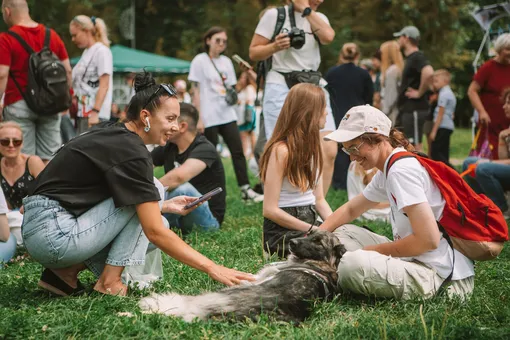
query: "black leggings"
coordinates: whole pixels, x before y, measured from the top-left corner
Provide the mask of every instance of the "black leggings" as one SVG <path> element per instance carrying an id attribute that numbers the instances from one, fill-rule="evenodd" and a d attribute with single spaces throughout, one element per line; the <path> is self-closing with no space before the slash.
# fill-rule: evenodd
<path id="1" fill-rule="evenodd" d="M 205 137 L 215 146 L 218 144 L 218 134 L 220 134 L 227 145 L 231 154 L 232 160 L 237 181 L 239 186 L 249 184 L 246 161 L 244 154 L 238 127 L 236 121 L 234 121 L 229 123 L 206 128 L 204 132 Z"/>

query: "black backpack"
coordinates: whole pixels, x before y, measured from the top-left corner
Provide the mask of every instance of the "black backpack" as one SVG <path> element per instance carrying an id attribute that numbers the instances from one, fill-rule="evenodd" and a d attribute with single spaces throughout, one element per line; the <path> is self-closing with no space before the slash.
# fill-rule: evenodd
<path id="1" fill-rule="evenodd" d="M 67 72 L 63 64 L 53 52 L 49 48 L 51 33 L 50 28 L 46 27 L 44 46 L 39 52 L 35 52 L 18 34 L 12 31 L 6 32 L 15 38 L 23 47 L 29 55 L 29 59 L 28 80 L 26 90 L 24 93 L 12 73 L 10 75 L 20 93 L 30 109 L 35 113 L 42 116 L 47 116 L 56 114 L 68 110 L 71 104 L 71 99 L 70 88 L 68 84 Z"/>

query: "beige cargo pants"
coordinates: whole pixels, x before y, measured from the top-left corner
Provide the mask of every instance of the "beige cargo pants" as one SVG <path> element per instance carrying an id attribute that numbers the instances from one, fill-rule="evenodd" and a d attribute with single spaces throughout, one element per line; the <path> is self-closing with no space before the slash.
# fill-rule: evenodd
<path id="1" fill-rule="evenodd" d="M 374 233 L 366 229 L 351 224 L 347 224 L 336 229 L 334 233 L 346 247 L 347 251 L 343 256 L 338 267 L 338 284 L 342 290 L 362 295 L 397 299 L 430 298 L 436 294 L 444 280 L 432 269 L 418 262 L 410 262 L 384 255 L 374 251 L 366 251 L 361 249 L 365 246 L 391 242 L 388 238 Z M 460 280 L 452 281 L 447 288 L 448 297 L 457 296 L 464 300 L 474 289 L 474 276 Z"/>

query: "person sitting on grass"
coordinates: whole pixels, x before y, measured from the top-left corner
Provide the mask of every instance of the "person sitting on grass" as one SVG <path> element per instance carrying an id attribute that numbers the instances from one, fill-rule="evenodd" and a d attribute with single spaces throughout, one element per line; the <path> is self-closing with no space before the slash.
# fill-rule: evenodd
<path id="1" fill-rule="evenodd" d="M 510 126 L 499 133 L 498 148 L 498 160 L 492 160 L 475 157 L 468 157 L 463 163 L 463 171 L 466 171 L 472 165 L 476 166 L 474 172 L 474 176 L 470 175 L 463 177 L 477 193 L 483 193 L 491 199 L 502 211 L 506 219 L 510 219 L 510 208 L 507 200 L 505 196 L 505 191 L 510 191 Z M 510 87 L 503 91 L 502 99 L 504 104 L 503 107 L 506 117 L 510 120 Z"/>
<path id="2" fill-rule="evenodd" d="M 33 155 L 28 155 L 21 152 L 23 145 L 23 133 L 21 127 L 14 121 L 0 123 L 0 153 L 2 157 L 0 161 L 0 185 L 8 207 L 9 211 L 7 215 L 11 232 L 15 235 L 18 245 L 22 245 L 21 226 L 23 217 L 19 211 L 22 205 L 22 201 L 23 197 L 27 196 L 29 189 L 34 180 L 44 168 L 44 164 L 40 157 Z"/>
<path id="3" fill-rule="evenodd" d="M 350 200 L 335 211 L 319 228 L 334 232 L 347 249 L 338 266 L 338 285 L 345 291 L 368 296 L 400 299 L 421 298 L 429 298 L 436 295 L 447 280 L 451 278 L 449 285 L 445 286 L 447 294 L 463 297 L 471 293 L 474 286 L 474 263 L 457 250 L 451 248 L 439 230 L 437 222 L 440 218 L 445 207 L 445 201 L 439 189 L 426 170 L 416 158 L 399 159 L 387 172 L 385 169 L 391 156 L 400 152 L 415 150 L 401 132 L 391 128 L 391 121 L 382 111 L 367 105 L 354 107 L 349 110 L 336 131 L 325 137 L 343 144 L 343 151 L 366 170 L 376 167 L 379 171 L 361 194 Z M 394 242 L 365 228 L 347 224 L 382 201 L 389 201 L 391 209 L 390 218 Z"/>
<path id="4" fill-rule="evenodd" d="M 263 243 L 264 251 L 270 254 L 276 254 L 280 257 L 287 257 L 289 253 L 289 243 L 291 239 L 303 236 L 316 226 L 318 222 L 318 215 L 324 220 L 333 212 L 324 197 L 322 180 L 323 158 L 321 150 L 320 130 L 325 126 L 327 114 L 325 94 L 321 87 L 315 85 L 303 83 L 294 86 L 289 92 L 277 121 L 274 131 L 260 159 L 261 177 L 265 190 L 265 199 L 263 205 L 264 224 L 263 229 Z"/>
<path id="5" fill-rule="evenodd" d="M 181 196 L 162 202 L 154 181 L 152 159 L 145 145 L 150 144 L 165 145 L 170 135 L 178 129 L 179 105 L 174 87 L 164 84 L 158 85 L 149 73 L 138 73 L 135 79 L 135 95 L 130 102 L 125 123 L 104 122 L 70 141 L 61 148 L 35 181 L 28 197 L 23 199 L 24 213 L 22 232 L 26 248 L 33 259 L 45 266 L 39 285 L 50 292 L 64 296 L 78 293 L 84 289 L 78 279 L 78 273 L 88 268 L 98 279 L 93 289 L 104 294 L 127 295 L 127 286 L 120 280 L 124 267 L 144 264 L 149 241 L 164 252 L 185 264 L 207 273 L 211 278 L 228 285 L 236 284 L 243 280 L 254 280 L 251 275 L 221 266 L 197 252 L 164 225 L 162 213 L 185 215 L 194 209 L 184 209 L 185 205 L 194 201 L 194 197 Z"/>
<path id="6" fill-rule="evenodd" d="M 200 196 L 220 186 L 224 191 L 216 195 L 189 214 L 182 216 L 174 214 L 164 214 L 171 226 L 179 228 L 186 236 L 195 225 L 207 230 L 214 230 L 219 228 L 225 216 L 226 200 L 225 174 L 221 159 L 214 146 L 201 134 L 197 130 L 197 125 L 199 114 L 192 104 L 180 103 L 180 116 L 178 120 L 178 131 L 170 135 L 168 143 L 163 147 L 156 147 L 151 153 L 154 166 L 164 166 L 165 174 L 160 181 L 166 189 L 165 200 L 182 195 L 193 196 Z"/>
<path id="7" fill-rule="evenodd" d="M 353 160 L 349 166 L 347 177 L 347 189 L 348 199 L 350 200 L 362 193 L 363 191 L 377 173 L 378 169 L 374 168 L 366 170 L 359 164 Z M 376 220 L 389 221 L 390 207 L 389 202 L 381 202 L 375 207 L 365 212 L 361 216 L 361 218 L 367 220 Z"/>
<path id="8" fill-rule="evenodd" d="M 0 269 L 2 268 L 4 263 L 6 263 L 10 261 L 14 255 L 16 250 L 16 237 L 11 233 L 9 228 L 7 216 L 8 210 L 7 203 L 3 192 L 0 192 Z"/>

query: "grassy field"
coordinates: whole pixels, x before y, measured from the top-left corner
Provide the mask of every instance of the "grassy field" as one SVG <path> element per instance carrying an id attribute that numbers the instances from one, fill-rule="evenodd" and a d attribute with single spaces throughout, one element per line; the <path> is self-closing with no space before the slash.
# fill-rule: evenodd
<path id="1" fill-rule="evenodd" d="M 404 302 L 399 301 L 339 296 L 332 302 L 317 305 L 312 316 L 299 327 L 274 322 L 264 317 L 257 323 L 250 322 L 234 323 L 216 321 L 187 324 L 179 320 L 159 315 L 143 315 L 137 306 L 138 299 L 151 291 L 134 291 L 126 298 L 98 295 L 64 298 L 55 298 L 35 288 L 41 272 L 41 266 L 28 259 L 21 260 L 0 271 L 0 338 L 47 338 L 68 339 L 89 338 L 100 339 L 117 338 L 200 339 L 356 339 L 510 339 L 510 251 L 507 247 L 497 260 L 477 263 L 475 292 L 469 302 L 464 303 L 440 299 Z M 195 233 L 188 239 L 191 245 L 219 263 L 254 273 L 264 264 L 261 247 L 261 205 L 246 206 L 240 201 L 230 160 L 226 160 L 228 203 L 227 215 L 221 231 L 214 233 Z M 165 256 L 164 261 L 165 277 L 152 288 L 158 292 L 175 292 L 190 294 L 220 289 L 221 285 L 214 282 L 202 273 L 187 267 Z M 465 138 L 455 138 L 470 135 L 459 130 L 453 137 L 454 154 L 461 158 L 467 154 Z M 346 201 L 346 192 L 331 190 L 327 197 L 331 207 L 336 208 Z M 369 223 L 370 228 L 390 237 L 390 226 L 383 223 Z M 93 285 L 94 278 L 85 272 L 80 278 L 86 285 Z M 120 312 L 131 312 L 133 317 L 119 316 Z"/>

